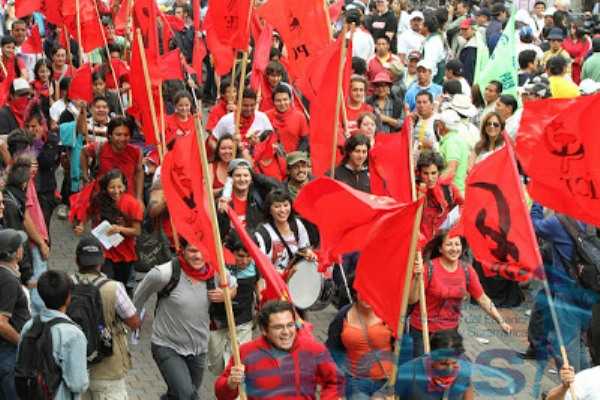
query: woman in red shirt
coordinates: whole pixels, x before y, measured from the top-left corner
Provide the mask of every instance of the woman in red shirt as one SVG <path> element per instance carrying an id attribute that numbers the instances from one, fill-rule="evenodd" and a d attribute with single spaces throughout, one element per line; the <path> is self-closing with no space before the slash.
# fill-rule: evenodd
<path id="1" fill-rule="evenodd" d="M 239 147 L 237 147 L 237 154 L 234 154 L 234 149 L 236 149 L 234 142 L 233 136 L 225 133 L 217 142 L 215 153 L 213 160 L 209 165 L 210 173 L 212 180 L 212 185 L 216 195 L 220 193 L 228 177 L 228 170 L 229 162 L 235 158 L 239 158 L 240 156 Z"/>
<path id="2" fill-rule="evenodd" d="M 46 59 L 41 59 L 36 62 L 33 70 L 34 74 L 34 80 L 30 82 L 30 84 L 34 91 L 35 96 L 38 98 L 43 98 L 50 99 L 53 94 L 53 87 L 51 83 L 51 79 L 53 74 L 52 64 Z"/>
<path id="3" fill-rule="evenodd" d="M 61 80 L 66 77 L 73 77 L 74 69 L 70 64 L 67 64 L 67 53 L 65 48 L 61 46 L 57 46 L 53 48 L 51 54 L 53 74 L 52 79 L 57 82 Z"/>
<path id="4" fill-rule="evenodd" d="M 424 282 L 427 311 L 427 319 L 430 334 L 445 330 L 457 330 L 460 319 L 462 302 L 467 293 L 476 301 L 485 312 L 497 322 L 505 333 L 511 333 L 511 326 L 505 322 L 493 303 L 484 292 L 481 285 L 476 272 L 472 266 L 460 259 L 463 254 L 463 244 L 460 236 L 450 236 L 448 231 L 442 230 L 428 244 L 424 251 L 426 263 L 424 268 L 422 259 L 418 256 L 415 263 L 409 300 L 409 304 L 415 304 L 419 302 L 419 286 L 418 282 L 421 276 Z M 410 316 L 410 334 L 413 339 L 413 356 L 418 357 L 424 354 L 423 348 L 422 325 L 420 307 L 415 306 Z"/>
<path id="5" fill-rule="evenodd" d="M 125 239 L 116 246 L 105 250 L 105 263 L 102 268 L 102 272 L 112 279 L 122 282 L 126 287 L 132 270 L 133 262 L 137 260 L 135 249 L 135 237 L 140 235 L 144 209 L 141 202 L 127 192 L 127 180 L 124 174 L 118 169 L 113 169 L 102 176 L 98 183 L 97 191 L 92 197 L 87 213 L 86 219 L 90 219 L 94 228 L 104 221 L 110 222 L 110 227 L 107 231 L 108 235 L 120 234 Z M 84 232 L 85 220 L 77 223 L 74 228 L 75 234 L 80 235 Z"/>
<path id="6" fill-rule="evenodd" d="M 591 48 L 591 42 L 584 30 L 582 26 L 574 22 L 570 26 L 569 33 L 563 42 L 562 47 L 566 50 L 573 61 L 572 64 L 572 70 L 571 74 L 574 83 L 579 84 L 581 79 L 581 74 L 582 66 L 586 56 L 589 52 Z"/>
<path id="7" fill-rule="evenodd" d="M 194 118 L 192 111 L 192 96 L 185 90 L 181 90 L 176 93 L 173 99 L 173 103 L 175 108 L 175 113 L 166 117 L 166 125 L 165 140 L 168 145 L 178 137 L 185 136 L 195 131 Z"/>
<path id="8" fill-rule="evenodd" d="M 142 163 L 142 154 L 140 149 L 130 143 L 135 124 L 131 118 L 125 117 L 115 117 L 109 122 L 107 130 L 108 142 L 103 143 L 93 142 L 85 146 L 81 154 L 81 168 L 82 178 L 85 184 L 90 180 L 90 176 L 89 165 L 97 165 L 94 178 L 99 178 L 113 169 L 118 168 L 126 178 L 129 183 L 127 188 L 127 192 L 141 200 L 143 193 L 143 185 L 144 175 Z M 94 162 L 90 164 L 90 159 Z"/>

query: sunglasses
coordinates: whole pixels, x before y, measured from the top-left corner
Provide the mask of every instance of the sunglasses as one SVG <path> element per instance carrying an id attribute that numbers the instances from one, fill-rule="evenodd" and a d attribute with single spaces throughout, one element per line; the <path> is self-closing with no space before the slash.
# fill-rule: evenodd
<path id="1" fill-rule="evenodd" d="M 488 122 L 487 124 L 486 122 L 486 127 L 491 127 L 500 128 L 501 126 L 502 125 L 498 122 Z"/>

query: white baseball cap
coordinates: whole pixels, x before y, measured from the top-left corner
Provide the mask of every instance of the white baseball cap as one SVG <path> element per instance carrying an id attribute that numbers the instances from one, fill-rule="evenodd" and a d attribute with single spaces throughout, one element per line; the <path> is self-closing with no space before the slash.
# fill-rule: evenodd
<path id="1" fill-rule="evenodd" d="M 31 87 L 25 78 L 17 78 L 13 80 L 13 88 L 15 92 L 25 90 L 31 90 Z"/>
<path id="2" fill-rule="evenodd" d="M 422 67 L 431 71 L 433 71 L 433 65 L 428 60 L 422 59 L 417 64 L 417 69 L 420 67 Z"/>
<path id="3" fill-rule="evenodd" d="M 411 13 L 409 17 L 409 21 L 411 21 L 416 18 L 422 19 L 423 21 L 424 17 L 424 16 L 422 12 L 417 10 Z"/>

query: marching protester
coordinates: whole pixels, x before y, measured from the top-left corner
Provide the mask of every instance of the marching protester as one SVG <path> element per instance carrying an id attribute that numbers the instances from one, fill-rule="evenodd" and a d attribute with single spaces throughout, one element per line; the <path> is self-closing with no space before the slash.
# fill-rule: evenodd
<path id="1" fill-rule="evenodd" d="M 124 1 L 63 0 L 53 3 L 15 0 L 0 6 L 0 228 L 0 290 L 0 400 L 37 398 L 15 390 L 40 389 L 33 368 L 17 366 L 38 356 L 52 368 L 46 398 L 122 399 L 159 392 L 166 399 L 221 398 L 234 399 L 245 391 L 249 399 L 377 398 L 460 399 L 508 395 L 523 398 L 585 396 L 592 394 L 600 326 L 598 260 L 600 216 L 595 119 L 598 114 L 600 7 L 589 1 L 543 1 L 449 0 L 445 2 L 398 0 L 148 0 Z M 492 365 L 505 386 L 492 384 L 465 357 L 484 365 L 523 348 L 524 320 L 531 308 L 524 356 L 536 362 L 520 364 L 526 383 Z M 93 323 L 83 323 L 73 310 L 82 310 L 82 293 L 94 297 Z M 31 353 L 34 335 L 45 330 L 45 352 Z M 133 370 L 149 377 L 141 389 L 127 377 Z M 555 365 L 562 382 L 557 388 L 544 372 Z M 73 272 L 69 259 L 78 267 L 71 283 L 60 271 Z M 481 307 L 461 307 L 467 295 Z M 227 334 L 236 330 L 241 351 Z M 154 313 L 149 297 L 159 295 Z"/>

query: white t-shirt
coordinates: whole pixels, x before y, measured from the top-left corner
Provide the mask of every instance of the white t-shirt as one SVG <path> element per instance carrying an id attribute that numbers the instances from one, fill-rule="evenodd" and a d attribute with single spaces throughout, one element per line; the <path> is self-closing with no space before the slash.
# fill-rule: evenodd
<path id="1" fill-rule="evenodd" d="M 437 66 L 441 61 L 445 60 L 447 56 L 447 52 L 441 34 L 434 34 L 424 40 L 423 45 L 423 50 L 422 52 L 424 60 L 426 60 L 431 64 L 433 68 L 432 73 L 432 77 L 435 77 L 437 74 Z"/>
<path id="2" fill-rule="evenodd" d="M 367 32 L 361 28 L 357 28 L 352 35 L 352 56 L 355 57 L 359 57 L 367 61 L 370 57 L 374 55 L 375 51 L 375 46 L 373 38 L 370 33 Z M 347 35 L 349 39 L 351 36 L 350 31 Z"/>
<path id="3" fill-rule="evenodd" d="M 406 30 L 397 37 L 397 54 L 404 54 L 407 56 L 413 51 L 420 51 L 423 45 L 423 41 L 425 40 L 424 36 L 419 33 L 411 29 Z"/>
<path id="4" fill-rule="evenodd" d="M 232 111 L 224 116 L 220 119 L 215 127 L 212 132 L 213 136 L 218 140 L 222 136 L 226 134 L 235 135 L 235 115 Z M 255 111 L 255 117 L 253 122 L 248 131 L 257 131 L 261 132 L 267 130 L 274 130 L 270 121 L 265 113 L 259 111 Z"/>
<path id="5" fill-rule="evenodd" d="M 265 223 L 263 226 L 269 234 L 271 243 L 271 247 L 267 250 L 265 242 L 261 234 L 257 232 L 255 235 L 257 239 L 258 245 L 262 252 L 267 255 L 275 267 L 280 271 L 284 270 L 290 262 L 291 258 L 286 248 L 273 228 L 271 224 Z M 292 252 L 295 254 L 298 250 L 309 246 L 310 244 L 308 233 L 304 225 L 300 220 L 296 218 L 296 222 L 298 227 L 298 238 L 295 237 L 293 233 L 289 236 L 282 236 L 285 241 Z"/>
<path id="6" fill-rule="evenodd" d="M 574 384 L 575 394 L 578 400 L 596 400 L 600 399 L 600 366 L 596 366 L 582 371 L 576 374 Z M 572 400 L 571 394 L 568 390 L 565 396 L 565 400 Z"/>

